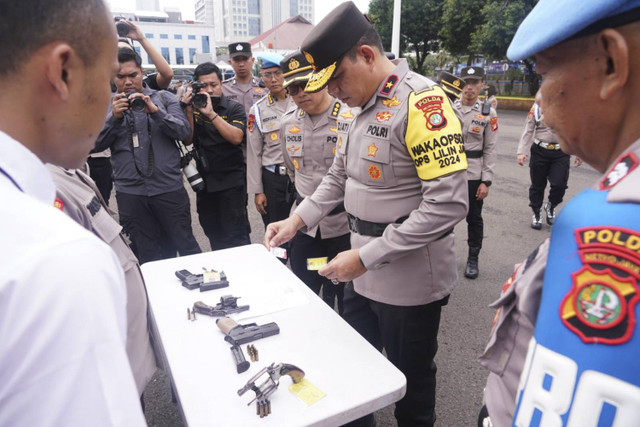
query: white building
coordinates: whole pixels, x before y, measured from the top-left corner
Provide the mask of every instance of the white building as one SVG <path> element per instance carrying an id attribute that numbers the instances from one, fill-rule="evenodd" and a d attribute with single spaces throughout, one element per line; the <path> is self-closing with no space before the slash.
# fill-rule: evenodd
<path id="1" fill-rule="evenodd" d="M 290 17 L 301 15 L 310 22 L 314 22 L 314 0 L 197 0 L 195 4 L 195 12 L 196 20 L 201 21 L 214 26 L 216 41 L 220 44 L 226 44 L 241 41 L 246 41 L 259 35 L 273 28 Z"/>
<path id="2" fill-rule="evenodd" d="M 169 22 L 170 15 L 164 12 L 153 12 L 147 11 L 127 12 L 112 10 L 113 16 L 123 16 L 135 23 L 145 35 L 150 42 L 162 55 L 173 68 L 182 65 L 195 65 L 201 62 L 208 61 L 217 62 L 215 45 L 214 26 L 193 21 L 179 22 Z M 142 49 L 139 43 L 134 42 L 134 48 L 141 56 L 144 68 L 148 68 L 151 63 L 147 54 Z"/>

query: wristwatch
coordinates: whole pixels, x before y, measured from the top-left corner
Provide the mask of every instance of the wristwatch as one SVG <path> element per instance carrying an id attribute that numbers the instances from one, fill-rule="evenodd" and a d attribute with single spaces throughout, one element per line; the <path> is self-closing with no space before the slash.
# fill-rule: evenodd
<path id="1" fill-rule="evenodd" d="M 490 187 L 492 185 L 492 181 L 488 180 L 484 181 L 482 181 L 480 182 L 484 184 L 488 187 Z"/>

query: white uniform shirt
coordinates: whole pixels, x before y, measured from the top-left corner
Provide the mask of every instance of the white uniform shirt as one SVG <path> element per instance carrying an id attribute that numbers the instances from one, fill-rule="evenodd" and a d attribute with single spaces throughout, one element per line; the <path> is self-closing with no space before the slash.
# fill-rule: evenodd
<path id="1" fill-rule="evenodd" d="M 53 207 L 55 187 L 46 168 L 34 154 L 6 134 L 0 132 L 0 237 L 0 380 L 0 426 L 134 426 L 146 425 L 125 351 L 126 323 L 126 294 L 123 275 L 115 255 L 107 246 Z"/>

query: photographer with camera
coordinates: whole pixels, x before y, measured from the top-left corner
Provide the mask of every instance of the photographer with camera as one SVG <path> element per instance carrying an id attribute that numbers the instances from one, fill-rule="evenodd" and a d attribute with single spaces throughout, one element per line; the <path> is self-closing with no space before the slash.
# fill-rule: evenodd
<path id="1" fill-rule="evenodd" d="M 207 62 L 197 66 L 193 74 L 194 81 L 180 101 L 191 125 L 191 134 L 186 144 L 194 143 L 194 150 L 198 155 L 197 163 L 199 171 L 206 184 L 206 189 L 197 193 L 197 207 L 200 223 L 211 244 L 211 249 L 215 250 L 250 244 L 249 233 L 249 225 L 246 207 L 246 170 L 241 145 L 245 139 L 246 114 L 242 105 L 225 97 L 222 93 L 221 72 L 217 65 Z"/>
<path id="2" fill-rule="evenodd" d="M 150 62 L 155 65 L 157 72 L 148 74 L 143 77 L 143 83 L 151 89 L 158 90 L 165 89 L 169 86 L 173 76 L 173 71 L 163 56 L 151 45 L 142 32 L 134 23 L 123 18 L 115 18 L 119 19 L 116 23 L 116 30 L 119 36 L 118 43 L 119 48 L 125 47 L 133 51 L 135 51 L 133 46 L 127 38 L 139 42 L 142 48 L 147 54 Z M 110 160 L 110 150 L 105 150 L 100 152 L 92 151 L 87 159 L 90 175 L 97 185 L 104 200 L 108 205 L 111 192 L 113 187 L 112 168 Z M 112 91 L 116 91 L 115 87 L 112 83 Z"/>
<path id="3" fill-rule="evenodd" d="M 189 135 L 189 124 L 178 102 L 172 94 L 143 87 L 141 59 L 134 51 L 121 47 L 118 51 L 119 70 L 113 80 L 118 90 L 112 97 L 112 104 L 105 124 L 96 143 L 97 152 L 110 147 L 120 222 L 130 234 L 141 263 L 175 256 L 177 250 L 182 256 L 201 252 L 192 232 L 189 199 L 183 184 L 180 162 L 180 155 L 174 140 L 185 140 Z"/>

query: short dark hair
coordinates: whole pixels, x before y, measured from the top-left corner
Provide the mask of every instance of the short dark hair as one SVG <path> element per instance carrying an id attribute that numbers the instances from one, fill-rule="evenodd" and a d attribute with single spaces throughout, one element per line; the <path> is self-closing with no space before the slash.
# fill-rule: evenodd
<path id="1" fill-rule="evenodd" d="M 94 64 L 97 58 L 96 51 L 96 42 L 104 37 L 106 28 L 104 19 L 108 16 L 106 6 L 102 0 L 0 0 L 0 59 L 0 76 L 4 76 L 18 72 L 25 62 L 40 48 L 54 41 L 62 41 L 68 43 L 77 53 L 85 65 L 90 66 Z"/>
<path id="2" fill-rule="evenodd" d="M 361 37 L 358 41 L 350 50 L 346 52 L 345 56 L 355 63 L 357 56 L 357 50 L 360 46 L 364 45 L 368 45 L 377 48 L 381 54 L 385 53 L 381 38 L 377 31 L 371 26 Z"/>
<path id="3" fill-rule="evenodd" d="M 210 62 L 206 62 L 198 65 L 195 69 L 193 75 L 193 80 L 198 80 L 200 76 L 207 75 L 214 73 L 216 73 L 219 79 L 222 83 L 222 74 L 220 69 L 214 64 Z"/>
<path id="4" fill-rule="evenodd" d="M 123 47 L 118 49 L 118 62 L 121 64 L 132 61 L 134 62 L 138 68 L 141 68 L 142 61 L 139 55 L 133 50 L 129 48 Z"/>

